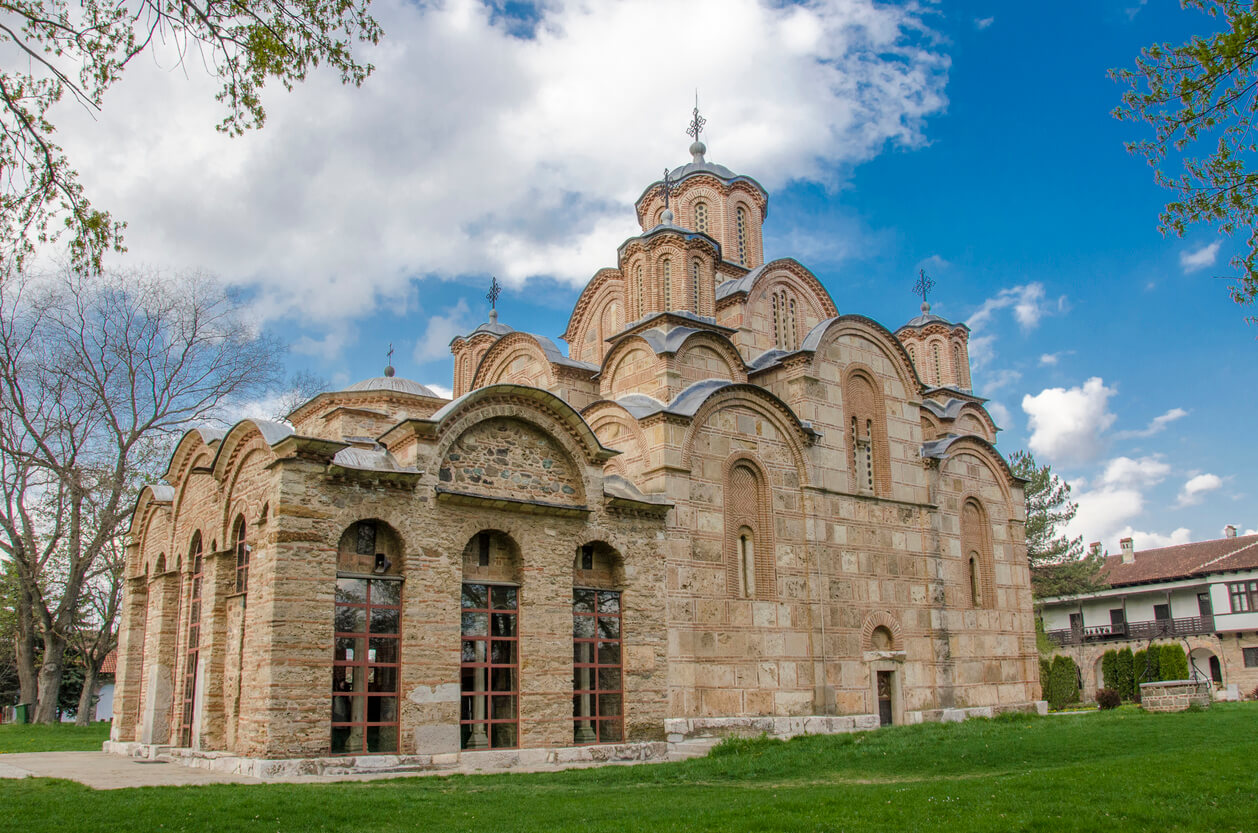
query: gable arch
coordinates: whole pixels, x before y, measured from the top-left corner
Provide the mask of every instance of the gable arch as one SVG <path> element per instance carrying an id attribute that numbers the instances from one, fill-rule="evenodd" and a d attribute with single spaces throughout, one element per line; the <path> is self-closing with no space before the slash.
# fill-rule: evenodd
<path id="1" fill-rule="evenodd" d="M 728 374 L 727 378 L 731 381 L 742 383 L 747 381 L 747 368 L 742 356 L 730 341 L 724 336 L 709 331 L 699 330 L 687 336 L 675 352 L 675 365 L 680 369 L 686 362 L 688 354 L 700 347 L 714 351 L 724 362 Z M 697 378 L 687 381 L 697 381 Z"/>
<path id="2" fill-rule="evenodd" d="M 653 346 L 642 335 L 635 334 L 617 341 L 605 355 L 599 377 L 600 390 L 607 399 L 617 398 L 627 393 L 654 393 L 662 376 L 664 360 L 657 355 Z M 650 366 L 651 370 L 643 376 L 653 380 L 644 387 L 639 385 L 630 390 L 622 388 L 624 381 L 621 377 L 626 371 L 627 366 L 635 362 L 640 362 L 645 367 Z"/>
<path id="3" fill-rule="evenodd" d="M 891 646 L 889 650 L 896 651 L 904 650 L 902 629 L 898 619 L 889 612 L 884 610 L 877 610 L 866 615 L 861 628 L 861 645 L 863 651 L 879 650 L 873 646 L 873 633 L 879 628 L 884 628 L 891 634 Z"/>
<path id="4" fill-rule="evenodd" d="M 998 428 L 985 408 L 975 403 L 966 403 L 959 411 L 956 421 L 959 425 L 962 416 L 969 416 L 978 421 L 986 433 L 982 438 L 990 442 L 995 438 Z"/>
<path id="5" fill-rule="evenodd" d="M 621 404 L 608 400 L 601 400 L 592 404 L 582 411 L 582 415 L 601 442 L 606 444 L 607 429 L 615 425 L 624 437 L 629 437 L 633 452 L 622 452 L 623 456 L 614 458 L 609 461 L 618 474 L 625 475 L 624 457 L 645 460 L 647 453 L 647 444 L 645 435 L 638 421 Z M 608 449 L 614 447 L 607 444 Z"/>
<path id="6" fill-rule="evenodd" d="M 682 468 L 691 469 L 696 435 L 713 413 L 728 407 L 740 406 L 745 407 L 773 423 L 786 444 L 794 463 L 801 488 L 812 482 L 811 469 L 805 448 L 806 443 L 810 441 L 810 435 L 789 406 L 769 391 L 754 385 L 738 383 L 717 388 L 694 412 L 682 442 Z"/>
<path id="7" fill-rule="evenodd" d="M 813 310 L 818 321 L 838 316 L 838 311 L 829 293 L 817 277 L 801 263 L 793 258 L 781 258 L 765 264 L 759 271 L 748 290 L 747 303 L 757 305 L 765 303 L 774 289 L 780 286 L 793 290 Z M 801 340 L 807 331 L 801 332 Z"/>
<path id="8" fill-rule="evenodd" d="M 920 398 L 924 386 L 903 344 L 888 330 L 877 322 L 864 316 L 848 314 L 829 319 L 818 324 L 805 338 L 801 349 L 813 351 L 811 370 L 816 375 L 821 376 L 821 365 L 830 346 L 844 336 L 857 336 L 877 345 L 894 370 L 904 388 L 907 397 L 911 400 Z"/>
<path id="9" fill-rule="evenodd" d="M 624 324 L 625 277 L 618 268 L 605 268 L 599 270 L 581 292 L 570 316 L 566 330 L 561 337 L 569 344 L 579 360 L 596 362 L 600 359 L 590 359 L 588 353 L 587 334 L 592 330 L 598 333 L 606 308 L 613 303 L 619 303 L 621 311 L 616 330 L 602 332 L 602 340 L 596 336 L 595 341 L 600 342 L 617 332 Z M 596 356 L 602 357 L 603 345 L 598 343 Z"/>
<path id="10" fill-rule="evenodd" d="M 539 387 L 553 387 L 556 381 L 553 368 L 543 348 L 532 334 L 524 332 L 513 332 L 500 338 L 485 351 L 478 364 L 473 377 L 473 388 L 480 388 L 499 383 L 533 384 Z M 508 378 L 512 374 L 511 364 L 524 357 L 535 365 L 542 378 L 525 381 Z"/>
<path id="11" fill-rule="evenodd" d="M 1014 501 L 1012 488 L 1023 481 L 1014 474 L 1001 454 L 986 439 L 973 435 L 964 435 L 951 439 L 942 453 L 944 467 L 958 461 L 968 453 L 979 463 L 987 468 L 1001 492 L 1002 497 L 1007 507 L 1014 507 Z"/>

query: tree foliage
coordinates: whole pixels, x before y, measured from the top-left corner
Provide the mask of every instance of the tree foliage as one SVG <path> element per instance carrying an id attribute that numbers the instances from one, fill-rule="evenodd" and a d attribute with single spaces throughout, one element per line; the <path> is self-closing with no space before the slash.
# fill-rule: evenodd
<path id="1" fill-rule="evenodd" d="M 1160 230 L 1182 236 L 1190 224 L 1215 224 L 1220 234 L 1248 233 L 1247 249 L 1230 262 L 1241 273 L 1231 288 L 1232 299 L 1245 306 L 1258 299 L 1258 172 L 1253 168 L 1258 147 L 1258 18 L 1252 0 L 1181 0 L 1184 7 L 1204 12 L 1219 24 L 1219 31 L 1178 44 L 1153 44 L 1142 51 L 1134 69 L 1111 69 L 1111 77 L 1128 87 L 1113 115 L 1122 120 L 1147 122 L 1153 129 L 1153 137 L 1126 144 L 1129 151 L 1145 158 L 1154 169 L 1156 182 L 1175 192 L 1160 216 Z"/>
<path id="2" fill-rule="evenodd" d="M 157 50 L 178 63 L 200 63 L 221 84 L 217 97 L 227 111 L 217 129 L 234 136 L 265 122 L 262 91 L 270 80 L 288 89 L 322 63 L 338 73 L 343 83 L 361 85 L 373 68 L 354 57 L 354 42 L 378 42 L 382 30 L 369 13 L 369 0 L 241 0 L 223 4 L 204 0 L 79 0 L 2 0 L 4 15 L 0 19 L 0 43 L 6 43 L 12 58 L 0 72 L 0 213 L 3 223 L 0 255 L 15 255 L 19 263 L 36 247 L 67 232 L 73 265 L 99 269 L 106 250 L 121 249 L 123 224 L 92 205 L 63 149 L 55 142 L 54 105 L 68 97 L 93 112 L 102 109 L 105 93 L 121 78 L 129 62 L 143 52 Z"/>
<path id="3" fill-rule="evenodd" d="M 1068 705 L 1079 702 L 1079 672 L 1077 664 L 1069 657 L 1058 654 L 1052 660 L 1048 669 L 1047 684 L 1043 685 L 1044 690 L 1043 694 L 1052 709 L 1060 709 Z"/>
<path id="4" fill-rule="evenodd" d="M 1100 556 L 1084 553 L 1081 537 L 1069 538 L 1059 532 L 1076 514 L 1077 505 L 1070 501 L 1070 486 L 1054 474 L 1049 465 L 1038 466 L 1031 452 L 1019 451 L 1010 456 L 1009 463 L 1014 474 L 1026 480 L 1025 489 L 1026 516 L 1025 536 L 1034 596 L 1039 598 L 1088 592 L 1102 586 L 1098 573 L 1103 560 Z"/>
<path id="5" fill-rule="evenodd" d="M 175 281 L 144 273 L 84 275 L 70 271 L 39 278 L 14 273 L 0 280 L 0 555 L 11 561 L 17 584 L 18 665 L 23 701 L 36 702 L 36 721 L 54 720 L 69 648 L 97 667 L 112 645 L 121 570 L 121 539 L 140 487 L 158 477 L 174 436 L 217 412 L 227 400 L 261 393 L 277 380 L 281 347 L 242 321 L 239 304 L 203 275 Z M 33 674 L 36 640 L 40 649 L 38 677 Z"/>

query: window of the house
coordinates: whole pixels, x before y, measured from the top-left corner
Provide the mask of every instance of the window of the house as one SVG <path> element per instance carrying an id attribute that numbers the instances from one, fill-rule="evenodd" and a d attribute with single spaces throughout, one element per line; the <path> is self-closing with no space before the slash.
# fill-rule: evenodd
<path id="1" fill-rule="evenodd" d="M 246 523 L 242 515 L 237 520 L 235 529 L 234 546 L 236 559 L 235 592 L 240 593 L 247 592 L 248 569 L 251 549 L 247 542 L 247 534 Z"/>
<path id="2" fill-rule="evenodd" d="M 616 742 L 623 740 L 623 684 L 621 618 L 621 594 L 615 591 L 575 588 L 573 607 L 574 663 L 573 674 L 573 698 L 574 742 L 578 744 Z"/>
<path id="3" fill-rule="evenodd" d="M 398 751 L 398 687 L 400 652 L 401 581 L 397 579 L 374 579 L 339 577 L 336 584 L 334 618 L 334 655 L 332 687 L 331 753 L 336 754 L 389 753 Z"/>
<path id="4" fill-rule="evenodd" d="M 461 689 L 460 744 L 463 749 L 507 748 L 518 747 L 518 708 L 519 678 L 518 635 L 518 587 L 464 582 L 461 595 Z"/>
<path id="5" fill-rule="evenodd" d="M 195 693 L 199 654 L 199 640 L 203 575 L 203 558 L 201 537 L 199 532 L 194 535 L 190 553 L 191 569 L 191 578 L 189 592 L 189 609 L 180 719 L 180 745 L 186 747 L 192 746 Z"/>
<path id="6" fill-rule="evenodd" d="M 1258 580 L 1254 581 L 1229 583 L 1228 587 L 1231 604 L 1232 613 L 1258 611 Z"/>
<path id="7" fill-rule="evenodd" d="M 704 202 L 698 202 L 695 207 L 696 230 L 703 233 L 709 232 L 708 213 L 708 205 Z"/>
<path id="8" fill-rule="evenodd" d="M 1155 621 L 1169 620 L 1171 617 L 1169 604 L 1154 604 L 1154 617 Z"/>
<path id="9" fill-rule="evenodd" d="M 1258 667 L 1258 647 L 1247 647 L 1242 649 L 1243 655 L 1244 667 L 1251 668 Z"/>
<path id="10" fill-rule="evenodd" d="M 739 261 L 739 265 L 746 266 L 747 262 L 747 225 L 746 210 L 740 206 L 736 211 L 737 235 L 737 245 Z"/>

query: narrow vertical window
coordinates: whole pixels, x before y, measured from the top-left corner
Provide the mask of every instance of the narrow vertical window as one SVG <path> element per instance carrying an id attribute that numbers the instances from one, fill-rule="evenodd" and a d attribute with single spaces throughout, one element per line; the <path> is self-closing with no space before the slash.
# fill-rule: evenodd
<path id="1" fill-rule="evenodd" d="M 971 603 L 972 606 L 977 608 L 982 606 L 979 573 L 979 562 L 977 553 L 971 553 L 968 560 Z"/>
<path id="2" fill-rule="evenodd" d="M 781 303 L 780 298 L 778 293 L 774 293 L 771 297 L 771 308 L 773 323 L 773 331 L 774 345 L 780 349 L 782 346 L 782 324 Z"/>
<path id="3" fill-rule="evenodd" d="M 334 622 L 334 654 L 332 692 L 331 753 L 337 754 L 392 753 L 398 750 L 398 697 L 401 582 L 397 579 L 369 579 L 339 576 L 336 584 Z"/>
<path id="4" fill-rule="evenodd" d="M 189 608 L 180 718 L 180 746 L 191 747 L 193 738 L 194 709 L 199 656 L 199 642 L 203 572 L 203 558 L 201 537 L 198 531 L 194 536 L 190 551 L 191 575 L 189 594 Z"/>
<path id="5" fill-rule="evenodd" d="M 663 309 L 666 311 L 672 309 L 672 300 L 671 259 L 666 257 L 661 261 L 661 269 L 663 276 Z"/>
<path id="6" fill-rule="evenodd" d="M 708 207 L 706 202 L 698 202 L 695 207 L 696 230 L 705 234 L 709 231 L 708 218 Z"/>
<path id="7" fill-rule="evenodd" d="M 872 420 L 866 420 L 864 424 L 865 434 L 861 434 L 861 422 L 854 416 L 851 423 L 851 432 L 857 484 L 863 490 L 870 492 L 874 491 L 874 475 L 872 429 Z"/>
<path id="8" fill-rule="evenodd" d="M 518 696 L 519 692 L 518 633 L 518 591 L 517 587 L 464 582 L 461 595 L 461 695 L 460 736 L 462 749 L 511 748 L 518 746 Z"/>
<path id="9" fill-rule="evenodd" d="M 574 652 L 573 693 L 574 742 L 579 744 L 617 742 L 623 740 L 623 680 L 621 630 L 621 595 L 615 591 L 574 588 L 573 615 Z"/>
<path id="10" fill-rule="evenodd" d="M 909 355 L 910 360 L 916 370 L 916 362 L 915 349 L 913 346 L 909 346 L 907 351 Z"/>
<path id="11" fill-rule="evenodd" d="M 739 265 L 746 266 L 747 262 L 747 229 L 746 210 L 741 206 L 736 210 L 737 234 L 737 245 L 739 261 Z"/>
<path id="12" fill-rule="evenodd" d="M 234 537 L 234 545 L 236 560 L 235 593 L 247 593 L 248 571 L 251 549 L 247 542 L 247 534 L 246 523 L 243 516 L 239 516 L 236 522 Z"/>
<path id="13" fill-rule="evenodd" d="M 742 595 L 747 598 L 753 598 L 756 592 L 754 539 L 751 530 L 746 527 L 739 531 L 738 551 L 742 582 Z"/>
<path id="14" fill-rule="evenodd" d="M 937 342 L 932 345 L 932 355 L 935 380 L 936 385 L 943 385 L 943 380 L 941 370 L 940 347 Z"/>
<path id="15" fill-rule="evenodd" d="M 963 379 L 960 348 L 959 345 L 953 344 L 953 373 L 956 384 L 959 388 L 963 383 Z"/>
<path id="16" fill-rule="evenodd" d="M 795 300 L 792 298 L 788 298 L 788 312 L 787 335 L 788 345 L 786 349 L 794 350 L 798 348 L 797 339 L 796 310 Z"/>
<path id="17" fill-rule="evenodd" d="M 701 309 L 700 302 L 701 296 L 700 292 L 701 288 L 701 265 L 699 260 L 695 259 L 692 263 L 691 275 L 692 289 L 693 310 L 696 315 L 701 314 Z"/>
<path id="18" fill-rule="evenodd" d="M 639 319 L 643 317 L 645 313 L 643 275 L 643 268 L 640 264 L 635 270 L 636 295 L 637 315 Z"/>

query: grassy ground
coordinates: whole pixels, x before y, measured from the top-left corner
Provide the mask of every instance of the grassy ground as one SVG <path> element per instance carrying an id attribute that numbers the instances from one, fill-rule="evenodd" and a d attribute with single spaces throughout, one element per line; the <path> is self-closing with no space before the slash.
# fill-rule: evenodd
<path id="1" fill-rule="evenodd" d="M 69 724 L 33 725 L 7 724 L 0 725 L 0 753 L 16 753 L 23 752 L 100 750 L 103 742 L 108 739 L 110 723 L 98 722 L 82 728 Z"/>
<path id="2" fill-rule="evenodd" d="M 1023 717 L 893 728 L 865 734 L 798 738 L 789 742 L 750 740 L 727 745 L 708 758 L 679 763 L 544 774 L 402 779 L 361 783 L 160 788 L 95 792 L 71 783 L 42 780 L 0 782 L 0 830 L 43 831 L 448 831 L 874 831 L 1167 831 L 1258 831 L 1258 784 L 1252 763 L 1258 756 L 1258 704 L 1226 704 L 1204 712 L 1160 715 L 1127 712 L 1044 718 Z"/>

